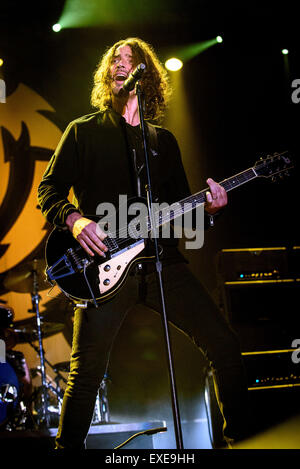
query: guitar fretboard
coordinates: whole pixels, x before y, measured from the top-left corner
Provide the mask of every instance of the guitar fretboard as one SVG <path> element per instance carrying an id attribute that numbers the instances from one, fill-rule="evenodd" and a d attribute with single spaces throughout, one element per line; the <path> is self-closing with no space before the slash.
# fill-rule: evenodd
<path id="1" fill-rule="evenodd" d="M 206 193 L 210 188 L 205 189 L 169 206 L 165 208 L 160 208 L 154 212 L 154 226 L 157 228 L 196 208 L 206 202 Z M 227 192 L 238 187 L 243 184 L 257 177 L 257 175 L 253 167 L 224 180 L 219 183 Z M 150 232 L 152 225 L 150 218 L 148 219 L 147 225 Z"/>
<path id="2" fill-rule="evenodd" d="M 129 238 L 138 240 L 147 237 L 148 233 L 155 234 L 155 230 L 167 223 L 206 203 L 206 194 L 209 188 L 205 189 L 171 205 L 165 204 L 153 204 L 151 216 L 154 218 L 151 220 L 149 214 L 143 216 L 139 219 L 135 219 L 128 226 L 122 227 L 115 233 L 107 233 L 108 237 L 104 240 L 109 243 L 109 238 L 113 239 L 110 249 L 117 251 L 126 243 Z M 256 163 L 255 166 L 245 170 L 231 177 L 218 183 L 228 192 L 258 177 L 273 178 L 277 175 L 288 172 L 287 170 L 293 168 L 293 164 L 286 154 L 288 152 L 284 152 L 280 154 L 276 153 Z"/>

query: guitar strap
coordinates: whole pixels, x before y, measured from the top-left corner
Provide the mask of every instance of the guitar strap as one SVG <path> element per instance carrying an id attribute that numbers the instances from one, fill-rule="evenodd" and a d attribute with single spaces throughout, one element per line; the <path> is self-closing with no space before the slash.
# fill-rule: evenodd
<path id="1" fill-rule="evenodd" d="M 158 145 L 157 132 L 156 127 L 148 123 L 146 123 L 148 131 L 149 141 L 150 150 L 153 155 L 154 156 L 158 156 Z"/>
<path id="2" fill-rule="evenodd" d="M 146 129 L 148 140 L 149 159 L 153 164 L 158 155 L 158 143 L 157 132 L 156 127 L 146 122 Z M 139 284 L 138 289 L 139 301 L 143 302 L 146 300 L 147 292 L 147 283 L 145 274 L 146 272 L 146 265 L 140 262 L 136 267 L 135 271 L 139 277 Z M 136 177 L 137 189 L 137 196 L 140 197 L 142 196 L 141 189 L 141 180 L 140 175 L 145 166 L 144 162 L 139 168 L 136 162 L 136 154 L 134 150 L 134 165 Z M 150 157 L 153 156 L 153 158 Z"/>
<path id="3" fill-rule="evenodd" d="M 155 126 L 154 126 L 150 124 L 146 123 L 146 130 L 148 134 L 148 136 L 149 152 L 156 158 L 158 155 L 158 145 L 157 132 Z M 142 171 L 144 168 L 144 163 L 140 166 L 137 165 L 136 157 L 136 153 L 134 149 L 133 151 L 134 161 L 134 165 L 136 177 L 137 191 L 137 196 L 140 197 L 142 196 L 141 189 L 141 180 L 140 175 Z"/>

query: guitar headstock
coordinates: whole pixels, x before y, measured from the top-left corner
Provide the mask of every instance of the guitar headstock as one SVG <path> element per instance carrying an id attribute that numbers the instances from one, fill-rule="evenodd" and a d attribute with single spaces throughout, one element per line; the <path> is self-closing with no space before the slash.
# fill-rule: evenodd
<path id="1" fill-rule="evenodd" d="M 253 168 L 258 176 L 268 178 L 272 178 L 272 180 L 276 180 L 277 176 L 281 177 L 285 176 L 289 176 L 289 170 L 294 167 L 293 163 L 287 153 L 286 151 L 282 153 L 275 153 L 259 160 L 255 164 Z"/>

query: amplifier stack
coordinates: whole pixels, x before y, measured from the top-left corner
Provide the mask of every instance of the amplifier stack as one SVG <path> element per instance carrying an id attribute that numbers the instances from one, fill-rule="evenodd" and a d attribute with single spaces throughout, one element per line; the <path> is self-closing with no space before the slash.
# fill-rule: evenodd
<path id="1" fill-rule="evenodd" d="M 284 247 L 233 249 L 224 249 L 218 253 L 217 262 L 217 272 L 219 287 L 220 306 L 231 326 L 236 332 L 240 341 L 248 376 L 249 390 L 295 387 L 300 386 L 300 351 L 296 351 L 300 346 L 300 311 L 299 304 L 300 270 L 299 266 L 300 254 L 300 246 Z"/>

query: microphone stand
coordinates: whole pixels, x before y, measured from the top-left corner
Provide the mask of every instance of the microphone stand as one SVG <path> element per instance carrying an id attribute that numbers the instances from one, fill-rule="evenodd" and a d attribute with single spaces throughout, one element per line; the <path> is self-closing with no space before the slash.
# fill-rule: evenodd
<path id="1" fill-rule="evenodd" d="M 158 243 L 156 234 L 154 233 L 154 239 L 156 258 L 156 269 L 158 276 L 163 313 L 162 318 L 163 328 L 165 337 L 168 361 L 168 366 L 170 385 L 173 415 L 174 426 L 177 449 L 183 449 L 183 443 L 179 409 L 178 404 L 177 394 L 174 370 L 171 344 L 165 302 L 165 298 L 162 279 L 162 264 L 160 260 Z M 152 192 L 148 153 L 148 143 L 144 119 L 142 93 L 140 84 L 138 80 L 135 87 L 138 103 L 140 122 L 140 126 L 142 134 L 145 161 L 145 165 L 147 176 L 147 184 L 146 188 L 148 209 L 150 217 L 152 229 L 155 229 L 155 224 L 152 209 Z"/>
<path id="2" fill-rule="evenodd" d="M 39 350 L 39 354 L 41 366 L 42 395 L 42 403 L 43 411 L 41 425 L 48 427 L 49 422 L 48 409 L 48 402 L 47 387 L 45 365 L 45 361 L 43 348 L 42 341 L 41 320 L 39 308 L 39 302 L 38 285 L 37 272 L 34 266 L 32 273 L 33 273 L 33 293 L 31 294 L 32 300 L 33 310 L 36 314 L 37 330 L 38 334 Z"/>

